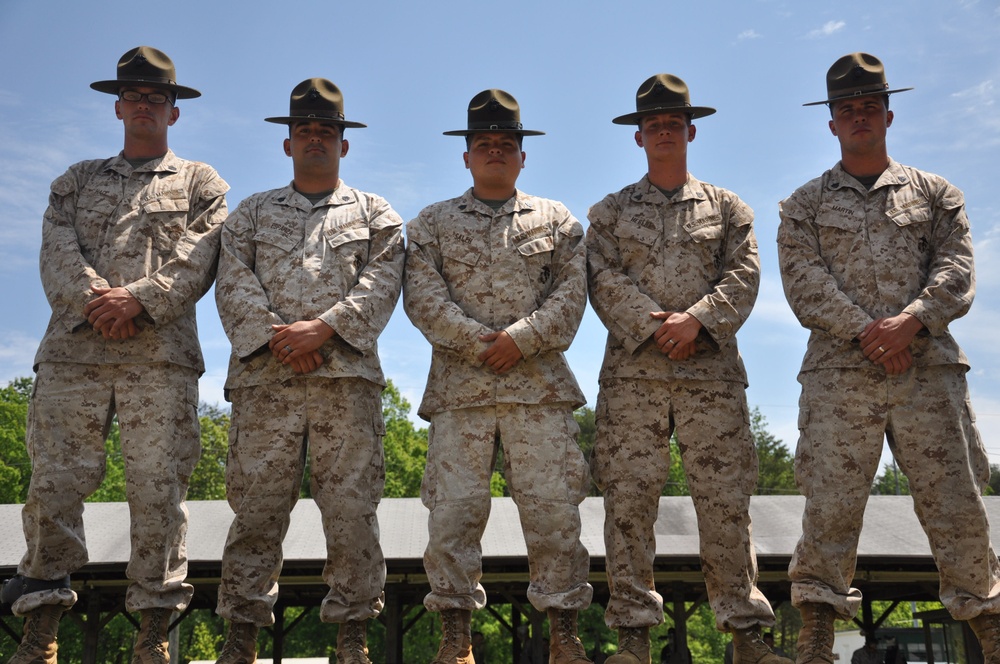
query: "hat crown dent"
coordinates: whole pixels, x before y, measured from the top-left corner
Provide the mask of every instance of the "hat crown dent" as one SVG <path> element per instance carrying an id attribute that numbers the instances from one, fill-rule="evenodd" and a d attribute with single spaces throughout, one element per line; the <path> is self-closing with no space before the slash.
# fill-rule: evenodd
<path id="1" fill-rule="evenodd" d="M 806 106 L 825 104 L 847 98 L 874 95 L 884 95 L 911 90 L 913 88 L 901 88 L 890 91 L 883 63 L 873 55 L 861 52 L 857 52 L 840 57 L 829 69 L 826 76 L 827 90 L 827 100 L 807 103 Z"/>
<path id="2" fill-rule="evenodd" d="M 94 82 L 89 87 L 100 92 L 117 95 L 122 87 L 130 85 L 141 85 L 164 88 L 174 93 L 178 99 L 189 99 L 201 96 L 200 92 L 192 88 L 177 84 L 176 68 L 170 57 L 158 49 L 147 46 L 138 46 L 123 54 L 117 64 L 115 79 Z"/>
<path id="3" fill-rule="evenodd" d="M 140 46 L 129 51 L 120 58 L 118 65 L 118 79 L 148 80 L 153 81 L 158 79 L 167 84 L 176 85 L 176 69 L 171 59 L 163 52 L 149 46 Z"/>
<path id="4" fill-rule="evenodd" d="M 289 99 L 289 115 L 285 116 L 265 118 L 266 121 L 281 124 L 293 124 L 297 122 L 311 120 L 326 121 L 353 128 L 362 128 L 367 126 L 361 123 L 347 121 L 344 111 L 344 97 L 338 86 L 328 79 L 316 77 L 304 80 L 296 85 L 291 92 Z"/>
<path id="5" fill-rule="evenodd" d="M 690 99 L 690 92 L 686 83 L 676 75 L 665 73 L 660 73 L 646 79 L 639 87 L 635 96 L 636 112 L 619 116 L 611 121 L 617 124 L 628 124 L 633 123 L 643 116 L 658 113 L 679 112 L 689 114 L 693 118 L 703 117 L 715 113 L 715 108 L 692 106 Z"/>
<path id="6" fill-rule="evenodd" d="M 495 132 L 507 132 L 518 133 L 524 136 L 541 135 L 545 132 L 524 129 L 520 119 L 520 108 L 516 99 L 508 92 L 498 89 L 487 89 L 478 93 L 470 100 L 467 110 L 467 129 L 444 132 L 445 135 L 470 135 L 474 133 Z"/>

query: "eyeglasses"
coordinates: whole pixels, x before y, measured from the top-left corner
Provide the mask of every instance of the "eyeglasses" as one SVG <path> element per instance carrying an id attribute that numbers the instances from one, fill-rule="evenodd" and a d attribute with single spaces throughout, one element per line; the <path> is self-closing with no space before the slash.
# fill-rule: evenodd
<path id="1" fill-rule="evenodd" d="M 130 102 L 139 102 L 144 98 L 151 104 L 162 104 L 172 100 L 169 94 L 160 92 L 146 93 L 142 93 L 132 90 L 124 90 L 119 93 L 119 99 Z"/>

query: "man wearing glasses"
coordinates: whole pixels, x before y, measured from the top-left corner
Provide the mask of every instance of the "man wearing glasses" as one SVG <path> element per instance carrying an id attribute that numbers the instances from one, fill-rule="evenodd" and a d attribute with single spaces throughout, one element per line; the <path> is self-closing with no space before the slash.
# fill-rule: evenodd
<path id="1" fill-rule="evenodd" d="M 15 578 L 4 586 L 3 598 L 25 622 L 22 641 L 11 663 L 55 661 L 57 628 L 62 613 L 77 601 L 68 575 L 88 562 L 82 518 L 83 501 L 99 487 L 105 473 L 105 440 L 114 416 L 118 418 L 131 519 L 131 553 L 126 608 L 142 615 L 132 663 L 169 662 L 166 640 L 171 612 L 185 609 L 194 591 L 186 578 L 185 536 L 188 516 L 184 501 L 190 476 L 199 458 L 198 377 L 205 370 L 197 336 L 195 305 L 214 280 L 228 185 L 206 164 L 182 160 L 168 149 L 167 132 L 180 116 L 174 101 L 201 96 L 197 90 L 177 85 L 173 61 L 159 50 L 140 45 L 120 58 L 115 79 L 92 83 L 93 90 L 116 95 L 115 112 L 124 125 L 124 150 L 114 158 L 78 162 L 53 182 L 42 229 L 41 280 L 53 313 L 35 359 L 36 378 L 28 418 L 26 441 L 32 461 L 32 477 L 22 517 L 27 549 Z"/>

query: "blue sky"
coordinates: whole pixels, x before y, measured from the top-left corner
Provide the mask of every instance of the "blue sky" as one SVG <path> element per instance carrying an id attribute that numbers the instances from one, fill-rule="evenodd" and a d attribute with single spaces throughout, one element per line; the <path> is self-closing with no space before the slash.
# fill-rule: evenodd
<path id="1" fill-rule="evenodd" d="M 163 49 L 176 61 L 179 83 L 202 90 L 203 98 L 180 102 L 181 116 L 170 135 L 171 148 L 182 157 L 208 162 L 230 183 L 229 209 L 253 192 L 288 184 L 292 163 L 281 151 L 284 127 L 263 122 L 265 116 L 286 114 L 291 87 L 309 76 L 329 77 L 344 91 L 347 116 L 370 127 L 347 132 L 351 151 L 342 164 L 342 179 L 353 186 L 383 195 L 407 221 L 427 204 L 462 193 L 472 182 L 462 164 L 463 141 L 440 132 L 464 127 L 467 101 L 479 90 L 498 86 L 518 97 L 525 125 L 548 135 L 525 140 L 527 163 L 518 184 L 523 191 L 563 201 L 585 225 L 588 206 L 643 175 L 645 162 L 629 128 L 611 124 L 612 117 L 634 110 L 635 90 L 646 77 L 661 71 L 686 79 L 694 104 L 717 107 L 718 114 L 700 120 L 688 162 L 693 176 L 736 191 L 755 211 L 762 266 L 762 287 L 754 312 L 738 337 L 750 377 L 749 402 L 763 411 L 772 432 L 794 449 L 799 388 L 796 377 L 808 334 L 795 321 L 782 295 L 775 251 L 778 201 L 835 163 L 839 154 L 825 107 L 800 106 L 825 97 L 825 71 L 839 55 L 860 50 L 876 54 L 885 62 L 890 86 L 916 89 L 893 97 L 895 120 L 889 132 L 889 152 L 897 161 L 942 174 L 965 191 L 975 241 L 979 289 L 971 313 L 951 327 L 974 365 L 968 379 L 982 434 L 993 463 L 1000 463 L 1000 344 L 1000 206 L 995 195 L 1000 151 L 1000 9 L 996 1 L 920 0 L 880 3 L 859 0 L 825 3 L 761 0 L 682 2 L 624 0 L 613 3 L 554 1 L 294 2 L 196 2 L 150 3 L 2 0 L 0 6 L 0 274 L 5 315 L 0 318 L 0 383 L 31 373 L 32 359 L 50 313 L 37 276 L 40 223 L 51 181 L 77 160 L 115 155 L 122 147 L 122 127 L 114 117 L 112 97 L 90 90 L 91 81 L 113 78 L 119 55 L 140 43 Z M 430 348 L 399 308 L 380 340 L 383 367 L 416 409 L 429 365 Z M 208 369 L 201 382 L 202 400 L 221 405 L 229 347 L 210 294 L 199 303 L 199 326 Z M 606 331 L 589 309 L 568 358 L 593 407 Z"/>

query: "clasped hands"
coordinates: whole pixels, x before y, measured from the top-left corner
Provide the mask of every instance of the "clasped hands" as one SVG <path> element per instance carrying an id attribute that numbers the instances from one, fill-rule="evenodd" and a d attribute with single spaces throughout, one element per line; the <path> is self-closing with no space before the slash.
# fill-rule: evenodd
<path id="1" fill-rule="evenodd" d="M 271 326 L 275 333 L 268 345 L 273 357 L 282 364 L 289 365 L 295 373 L 302 374 L 310 373 L 320 367 L 326 359 L 318 350 L 336 331 L 322 320 L 315 319 L 287 324 Z"/>
<path id="2" fill-rule="evenodd" d="M 923 328 L 923 324 L 914 315 L 902 313 L 895 316 L 877 319 L 868 324 L 857 337 L 864 355 L 870 361 L 884 368 L 887 374 L 892 375 L 902 374 L 912 366 L 913 359 L 909 346 L 916 334 Z"/>
<path id="3" fill-rule="evenodd" d="M 106 339 L 123 340 L 136 336 L 141 331 L 134 319 L 144 311 L 143 305 L 124 287 L 104 288 L 91 285 L 91 290 L 96 296 L 85 305 L 83 313 L 87 318 L 89 324 Z"/>

